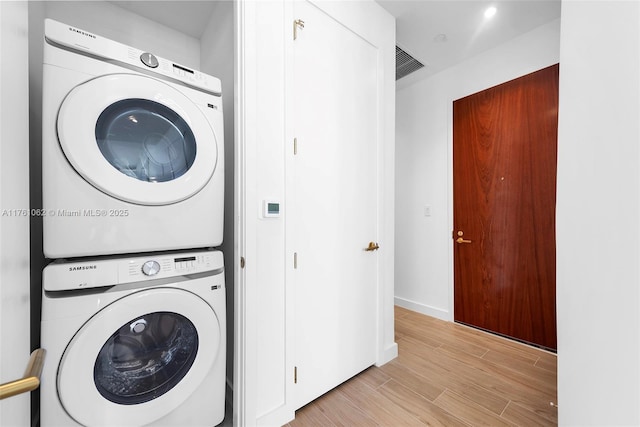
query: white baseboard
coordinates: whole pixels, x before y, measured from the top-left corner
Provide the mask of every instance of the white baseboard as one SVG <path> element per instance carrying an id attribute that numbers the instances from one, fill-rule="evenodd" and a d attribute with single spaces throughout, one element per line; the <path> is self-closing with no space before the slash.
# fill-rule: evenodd
<path id="1" fill-rule="evenodd" d="M 398 345 L 394 342 L 383 350 L 380 354 L 378 359 L 375 364 L 375 366 L 381 366 L 396 358 L 398 355 Z"/>
<path id="2" fill-rule="evenodd" d="M 431 306 L 395 296 L 394 301 L 395 305 L 423 314 L 443 320 L 448 321 L 453 321 L 452 315 L 450 311 L 440 308 Z"/>

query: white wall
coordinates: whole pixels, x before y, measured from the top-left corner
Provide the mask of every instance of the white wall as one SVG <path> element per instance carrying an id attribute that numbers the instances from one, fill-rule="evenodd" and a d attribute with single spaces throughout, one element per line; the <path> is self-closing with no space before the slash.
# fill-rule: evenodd
<path id="1" fill-rule="evenodd" d="M 559 424 L 573 426 L 600 425 L 640 425 L 640 119 L 640 4 L 636 2 L 565 1 L 562 5 L 561 32 L 557 226 L 558 389 Z"/>
<path id="2" fill-rule="evenodd" d="M 446 320 L 453 320 L 452 213 L 452 101 L 559 62 L 559 42 L 560 20 L 556 20 L 460 64 L 398 91 L 396 103 L 396 207 L 395 301 L 398 305 Z M 431 216 L 424 216 L 424 206 L 430 206 Z"/>
<path id="3" fill-rule="evenodd" d="M 30 345 L 29 244 L 29 214 L 11 210 L 29 209 L 28 188 L 29 183 L 28 152 L 29 131 L 28 126 L 28 31 L 27 4 L 22 2 L 0 2 L 0 338 L 0 382 L 14 381 L 22 377 L 29 358 Z M 30 425 L 30 392 L 0 401 L 0 426 Z"/>

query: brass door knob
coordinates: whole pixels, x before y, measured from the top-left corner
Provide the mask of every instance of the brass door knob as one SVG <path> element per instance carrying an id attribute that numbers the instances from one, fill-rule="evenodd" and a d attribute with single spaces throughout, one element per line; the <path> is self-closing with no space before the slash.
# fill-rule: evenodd
<path id="1" fill-rule="evenodd" d="M 369 244 L 367 248 L 365 248 L 365 251 L 374 251 L 379 249 L 379 245 L 378 244 L 373 242 L 369 242 Z"/>
<path id="2" fill-rule="evenodd" d="M 460 237 L 456 239 L 456 243 L 460 244 L 465 243 L 470 243 L 473 241 L 464 239 L 461 237 Z"/>

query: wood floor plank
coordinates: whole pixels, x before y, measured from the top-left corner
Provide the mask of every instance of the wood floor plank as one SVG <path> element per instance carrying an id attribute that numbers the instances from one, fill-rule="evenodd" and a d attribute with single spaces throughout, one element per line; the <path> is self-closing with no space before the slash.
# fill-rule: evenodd
<path id="1" fill-rule="evenodd" d="M 397 305 L 395 306 L 394 307 L 394 315 L 395 319 L 397 319 L 405 316 L 408 314 L 410 314 L 414 312 L 403 307 Z"/>
<path id="2" fill-rule="evenodd" d="M 462 340 L 455 337 L 456 330 L 450 330 L 447 325 L 443 325 L 433 321 L 421 319 L 414 316 L 405 316 L 396 323 L 404 335 L 424 342 L 435 348 L 445 344 L 456 347 L 472 355 L 480 357 L 486 353 L 488 349 L 484 343 L 479 344 L 466 340 Z"/>
<path id="3" fill-rule="evenodd" d="M 557 424 L 557 408 L 555 408 L 555 416 L 550 416 L 546 413 L 536 412 L 532 411 L 521 406 L 511 401 L 501 416 L 519 426 L 549 426 Z"/>
<path id="4" fill-rule="evenodd" d="M 519 354 L 523 357 L 531 358 L 533 361 L 537 360 L 543 355 L 556 356 L 547 351 L 528 345 L 494 334 L 462 324 L 444 321 L 439 319 L 428 317 L 415 312 L 404 317 L 408 321 L 412 320 L 421 322 L 425 325 L 430 325 L 432 329 L 439 333 L 444 332 L 456 340 L 462 340 L 489 349 L 493 349 L 502 352 L 514 352 Z"/>
<path id="5" fill-rule="evenodd" d="M 530 358 L 520 358 L 518 355 L 502 353 L 491 350 L 481 358 L 485 360 L 501 366 L 507 369 L 511 369 L 529 376 L 541 379 L 547 384 L 551 384 L 557 381 L 555 371 L 543 369 L 536 365 L 537 360 L 532 363 Z"/>
<path id="6" fill-rule="evenodd" d="M 399 357 L 381 367 L 372 367 L 296 412 L 296 419 L 290 423 L 291 427 L 379 426 L 386 427 L 432 425 L 450 426 L 509 425 L 536 426 L 557 426 L 557 358 L 555 354 L 470 327 L 429 317 L 400 307 L 395 307 L 396 333 Z"/>
<path id="7" fill-rule="evenodd" d="M 445 427 L 462 426 L 469 426 L 458 418 L 450 413 L 434 404 L 430 401 L 413 392 L 401 384 L 392 379 L 379 389 L 382 394 L 397 405 L 416 416 L 424 423 L 430 426 L 441 426 Z"/>
<path id="8" fill-rule="evenodd" d="M 423 345 L 418 341 L 412 341 L 407 338 L 397 343 L 400 349 L 405 349 L 400 354 L 398 358 L 400 362 L 419 372 L 429 372 L 431 379 L 439 384 L 447 382 L 449 388 L 457 392 L 463 390 L 471 384 L 487 389 L 495 395 L 504 396 L 509 400 L 514 400 L 520 403 L 525 403 L 536 410 L 544 411 L 548 409 L 549 400 L 557 395 L 555 383 L 551 384 L 542 383 L 536 379 L 520 375 L 516 372 L 507 369 L 501 370 L 477 357 L 456 349 L 443 350 L 443 348 L 433 349 Z M 411 346 L 407 346 L 407 342 L 411 343 Z"/>
<path id="9" fill-rule="evenodd" d="M 335 392 L 331 392 L 322 396 L 315 401 L 319 409 L 325 417 L 329 419 L 332 424 L 337 427 L 351 427 L 353 426 L 372 427 L 377 425 L 373 418 L 366 414 L 348 400 L 342 394 Z"/>
<path id="10" fill-rule="evenodd" d="M 359 380 L 363 381 L 372 388 L 375 389 L 377 388 L 386 382 L 391 378 L 385 371 L 377 367 L 373 366 L 364 371 L 358 375 Z"/>
<path id="11" fill-rule="evenodd" d="M 397 320 L 396 319 L 395 326 L 396 333 L 402 337 L 397 339 L 400 339 L 406 337 L 410 337 L 423 343 L 433 348 L 439 347 L 443 341 L 433 338 L 430 334 L 426 333 L 422 328 L 429 328 L 421 325 L 416 325 L 416 323 L 404 317 Z"/>
<path id="12" fill-rule="evenodd" d="M 498 351 L 494 349 L 489 349 L 486 354 L 483 355 L 482 358 L 497 364 L 508 365 L 517 370 L 521 368 L 526 369 L 533 368 L 540 357 L 532 357 L 532 355 L 525 355 L 507 350 L 505 351 Z"/>
<path id="13" fill-rule="evenodd" d="M 297 411 L 296 410 L 295 419 L 288 424 L 291 427 L 334 427 L 335 425 L 323 413 L 315 402 L 312 402 Z"/>
<path id="14" fill-rule="evenodd" d="M 511 400 L 516 402 L 537 412 L 547 413 L 552 417 L 552 411 L 550 407 L 549 402 L 556 398 L 555 384 L 548 384 L 533 377 L 516 372 L 509 369 L 501 369 L 497 367 L 489 362 L 472 360 L 470 363 L 474 363 L 474 367 L 469 375 L 473 375 L 475 383 L 480 383 L 485 387 L 499 395 L 508 396 Z M 458 360 L 458 362 L 470 357 L 463 353 L 455 353 L 449 352 L 444 349 L 437 349 L 436 352 L 442 352 L 443 356 Z"/>
<path id="15" fill-rule="evenodd" d="M 415 353 L 410 349 L 401 354 L 398 359 L 400 363 L 411 368 L 425 376 L 431 383 L 444 391 L 447 388 L 472 400 L 498 415 L 503 411 L 509 401 L 498 392 L 487 388 L 495 385 L 494 378 L 477 377 L 475 371 L 467 366 L 454 360 L 444 360 L 441 354 L 424 349 Z"/>
<path id="16" fill-rule="evenodd" d="M 397 360 L 393 360 L 380 368 L 383 371 L 390 377 L 402 384 L 416 393 L 432 401 L 440 395 L 447 388 L 439 382 L 433 380 L 427 372 L 425 377 L 420 373 L 408 367 Z"/>
<path id="17" fill-rule="evenodd" d="M 541 370 L 532 366 L 526 369 L 515 370 L 508 366 L 497 364 L 483 358 L 476 359 L 463 352 L 458 351 L 454 348 L 443 346 L 436 350 L 462 363 L 471 364 L 476 372 L 485 374 L 484 376 L 498 377 L 516 389 L 520 389 L 529 392 L 540 393 L 546 396 L 551 396 L 556 394 L 557 387 L 555 383 L 555 376 L 547 371 Z"/>
<path id="18" fill-rule="evenodd" d="M 475 426 L 492 426 L 496 427 L 501 426 L 508 427 L 512 427 L 514 424 L 489 411 L 466 398 L 447 389 L 443 394 L 436 399 L 434 403 L 443 409 L 450 413 L 454 413 L 459 418 Z"/>
<path id="19" fill-rule="evenodd" d="M 527 357 L 536 360 L 543 354 L 546 354 L 547 352 L 536 347 L 529 345 L 498 335 L 494 334 L 462 324 L 452 323 L 455 332 L 452 332 L 456 337 L 473 342 L 479 342 L 491 349 L 502 352 L 513 352 L 519 354 L 523 357 Z"/>
<path id="20" fill-rule="evenodd" d="M 543 356 L 539 358 L 539 359 L 535 364 L 535 366 L 540 368 L 543 369 L 553 372 L 554 374 L 557 373 L 557 358 L 554 354 L 553 357 L 547 357 Z"/>
<path id="21" fill-rule="evenodd" d="M 359 378 L 355 378 L 338 389 L 338 392 L 342 394 L 357 407 L 371 417 L 379 426 L 425 426 L 418 418 L 394 403 L 384 396 L 377 390 L 370 387 L 365 381 Z"/>

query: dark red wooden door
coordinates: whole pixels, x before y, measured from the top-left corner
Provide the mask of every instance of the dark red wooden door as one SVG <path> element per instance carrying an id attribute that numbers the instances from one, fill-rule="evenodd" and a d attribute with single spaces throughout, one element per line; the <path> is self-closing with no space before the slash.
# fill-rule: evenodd
<path id="1" fill-rule="evenodd" d="M 552 349 L 556 349 L 555 279 L 556 269 L 555 232 L 558 88 L 558 64 L 455 101 L 454 100 L 453 165 L 454 211 L 454 316 L 457 321 Z"/>

